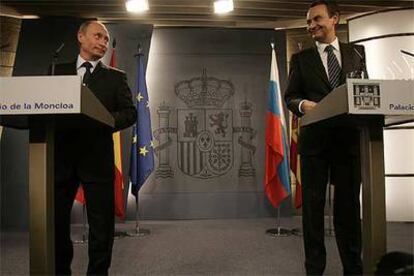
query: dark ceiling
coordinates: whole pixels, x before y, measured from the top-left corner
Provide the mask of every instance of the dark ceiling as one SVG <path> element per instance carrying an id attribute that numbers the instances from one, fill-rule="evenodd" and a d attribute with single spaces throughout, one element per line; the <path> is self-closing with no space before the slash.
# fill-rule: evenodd
<path id="1" fill-rule="evenodd" d="M 213 13 L 213 0 L 149 0 L 150 10 L 143 14 L 128 14 L 125 9 L 124 0 L 72 0 L 68 1 L 52 0 L 5 1 L 0 0 L 0 13 L 17 16 L 26 15 L 49 16 L 72 16 L 88 18 L 97 18 L 103 21 L 118 21 L 131 20 L 141 23 L 157 26 L 190 26 L 213 27 L 244 28 L 290 28 L 304 26 L 306 13 L 311 0 L 263 0 L 259 1 L 247 0 L 234 0 L 235 11 L 225 15 L 217 15 Z M 338 0 L 337 3 L 341 6 L 343 20 L 356 15 L 385 9 L 406 8 L 414 8 L 414 0 L 393 0 L 385 1 L 357 0 L 353 1 L 347 0 Z"/>

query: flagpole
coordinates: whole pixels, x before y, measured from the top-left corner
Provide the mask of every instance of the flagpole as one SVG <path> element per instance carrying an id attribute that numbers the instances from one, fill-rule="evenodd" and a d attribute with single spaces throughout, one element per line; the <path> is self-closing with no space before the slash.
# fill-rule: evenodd
<path id="1" fill-rule="evenodd" d="M 301 183 L 299 183 L 299 178 L 300 176 L 298 172 L 297 167 L 300 166 L 300 163 L 297 163 L 295 167 L 295 171 L 294 173 L 296 177 L 296 193 L 298 193 L 298 185 L 301 185 Z M 303 235 L 301 227 L 296 227 L 292 229 L 292 235 L 298 236 L 302 236 Z M 302 51 L 303 49 L 303 44 L 302 42 L 298 42 L 297 44 L 298 48 L 298 51 Z M 299 119 L 296 117 L 297 128 L 299 132 L 299 128 L 300 122 L 299 124 Z M 291 116 L 291 121 L 293 122 L 294 117 L 292 116 L 297 116 L 292 113 Z M 300 198 L 301 204 L 299 205 L 302 205 L 302 195 L 300 195 L 301 199 Z M 291 137 L 292 135 L 292 127 L 291 129 Z M 299 133 L 298 131 L 297 139 L 298 139 Z M 297 207 L 298 210 L 301 207 Z M 298 155 L 297 151 L 295 154 Z"/>
<path id="2" fill-rule="evenodd" d="M 132 237 L 143 237 L 149 235 L 151 233 L 149 229 L 145 229 L 140 227 L 139 224 L 139 209 L 138 198 L 139 192 L 136 197 L 135 204 L 135 227 L 134 231 L 130 232 L 127 233 L 127 236 Z"/>
<path id="3" fill-rule="evenodd" d="M 291 168 L 294 175 L 296 191 L 295 189 L 295 202 L 294 204 L 296 208 L 297 209 L 301 208 L 302 204 L 302 198 L 300 185 L 300 176 L 298 170 L 298 166 L 300 166 L 299 161 L 298 153 L 297 152 L 297 147 L 296 149 L 293 153 L 291 150 L 290 160 Z M 292 113 L 290 113 L 290 123 L 291 129 L 290 127 L 291 133 L 290 131 L 291 137 L 290 142 L 291 142 L 290 146 L 292 150 L 292 146 L 293 140 L 292 138 L 294 129 L 294 123 L 297 132 L 296 137 L 296 148 L 297 146 L 298 134 L 300 133 L 298 132 L 299 126 L 299 119 Z M 291 229 L 292 235 L 298 236 L 302 236 L 303 235 L 301 227 L 295 227 Z M 300 199 L 300 207 L 298 204 L 299 197 Z M 292 158 L 293 154 L 297 157 L 296 158 Z M 294 162 L 295 166 L 292 166 L 292 162 Z M 301 45 L 299 42 L 299 46 L 301 49 Z M 293 161 L 291 160 L 296 159 Z"/>
<path id="4" fill-rule="evenodd" d="M 133 56 L 137 58 L 138 72 L 136 92 L 137 94 L 137 103 L 138 120 L 134 129 L 133 149 L 136 151 L 131 153 L 134 158 L 139 151 L 140 158 L 152 156 L 152 148 L 150 154 L 146 147 L 152 145 L 151 127 L 149 113 L 142 105 L 143 103 L 142 99 L 147 100 L 146 106 L 149 110 L 149 99 L 148 97 L 145 79 L 145 70 L 141 59 L 143 56 L 141 44 L 137 44 L 137 53 Z M 139 194 L 140 188 L 145 182 L 148 176 L 152 171 L 151 167 L 150 172 L 146 171 L 142 172 L 142 171 L 137 172 L 136 170 L 144 168 L 145 162 L 141 162 L 139 158 L 134 163 L 135 167 L 130 168 L 134 171 L 134 177 L 131 176 L 131 191 L 135 197 L 135 228 L 133 232 L 128 232 L 128 236 L 133 237 L 141 237 L 150 235 L 150 230 L 141 228 L 139 224 L 140 215 L 139 214 Z M 148 129 L 142 124 L 144 122 L 149 122 Z M 140 147 L 138 151 L 138 143 L 141 143 L 145 141 Z M 153 159 L 146 159 L 151 161 L 153 165 Z M 146 115 L 147 115 L 148 121 L 145 121 Z M 138 142 L 138 137 L 140 137 Z"/>
<path id="5" fill-rule="evenodd" d="M 331 190 L 331 186 L 332 186 L 330 182 L 328 184 L 328 227 L 326 228 L 325 235 L 328 236 L 335 236 L 334 227 L 333 229 L 332 220 L 332 201 Z"/>
<path id="6" fill-rule="evenodd" d="M 280 94 L 281 96 L 280 89 L 279 74 L 278 72 L 276 56 L 274 39 L 273 38 L 270 44 L 272 51 L 271 68 L 270 77 L 270 81 L 276 83 L 277 91 L 273 91 L 271 87 L 269 92 L 272 97 L 277 98 L 275 105 L 270 108 L 274 108 L 270 111 L 275 117 L 275 113 L 279 113 L 279 118 L 281 126 L 282 132 L 278 134 L 284 147 L 282 155 L 282 162 L 276 166 L 282 166 L 288 159 L 288 153 L 284 139 L 287 139 L 287 134 L 283 125 L 286 125 L 283 108 L 281 103 Z M 273 196 L 270 198 L 273 198 L 272 204 L 277 206 L 276 224 L 276 228 L 266 230 L 266 234 L 275 237 L 284 237 L 289 236 L 293 233 L 291 230 L 281 227 L 280 214 L 280 208 L 282 200 L 288 196 L 290 192 L 289 187 L 285 188 L 285 194 L 281 195 L 276 192 L 273 192 Z M 290 181 L 289 176 L 287 171 L 284 180 L 287 185 L 290 185 Z M 272 92 L 278 95 L 271 95 Z M 283 183 L 283 179 L 279 181 Z M 264 184 L 268 185 L 268 181 Z M 272 167 L 276 164 L 271 164 Z M 278 154 L 282 154 L 279 151 Z M 277 199 L 275 203 L 275 198 Z M 267 154 L 266 159 L 267 161 Z M 267 131 L 266 134 L 267 137 Z"/>
<path id="7" fill-rule="evenodd" d="M 87 219 L 86 214 L 86 204 L 85 201 L 82 205 L 82 227 L 83 233 L 82 231 L 82 236 L 81 240 L 75 240 L 74 243 L 77 244 L 84 244 L 88 242 L 88 230 L 86 224 Z"/>
<path id="8" fill-rule="evenodd" d="M 300 227 L 293 227 L 291 230 L 292 235 L 297 236 L 301 236 L 303 235 L 302 230 L 302 228 Z M 296 177 L 295 181 L 296 189 L 295 193 L 298 193 L 298 180 Z M 300 207 L 296 209 L 302 208 Z"/>
<path id="9" fill-rule="evenodd" d="M 276 228 L 273 228 L 266 230 L 266 234 L 273 237 L 286 237 L 292 235 L 292 230 L 285 228 L 281 227 L 280 217 L 281 219 L 280 210 L 280 205 L 275 209 L 277 209 L 276 220 Z"/>
<path id="10" fill-rule="evenodd" d="M 121 156 L 119 161 L 120 167 L 118 167 L 117 160 L 117 152 L 121 152 L 119 153 L 122 154 L 122 150 L 121 133 L 120 131 L 113 133 L 115 161 L 115 170 L 120 172 L 121 176 L 119 179 L 120 179 L 121 183 L 121 188 L 123 185 L 123 177 L 122 162 L 122 158 Z M 112 53 L 110 59 L 110 66 L 115 67 L 117 68 L 115 51 L 117 42 L 115 37 L 114 39 L 113 37 L 112 44 Z M 115 223 L 114 239 L 120 239 L 126 237 L 127 235 L 126 231 L 124 231 L 117 229 L 117 223 Z M 117 190 L 119 189 L 118 186 L 119 182 L 117 182 L 117 176 L 115 176 L 114 182 L 115 192 L 114 190 L 115 196 L 114 209 L 118 211 L 117 207 L 119 207 L 119 202 L 117 201 L 120 199 L 116 197 Z M 125 209 L 125 205 L 122 200 L 122 205 Z M 118 215 L 115 211 L 115 220 Z M 122 214 L 120 217 L 122 221 Z"/>

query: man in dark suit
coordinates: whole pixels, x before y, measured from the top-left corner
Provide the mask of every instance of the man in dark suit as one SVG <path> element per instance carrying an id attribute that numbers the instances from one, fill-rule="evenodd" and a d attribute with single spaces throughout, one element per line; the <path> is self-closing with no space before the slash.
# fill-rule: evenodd
<path id="1" fill-rule="evenodd" d="M 70 266 L 73 256 L 73 248 L 70 236 L 70 214 L 79 183 L 82 183 L 85 195 L 89 228 L 89 254 L 88 275 L 106 275 L 110 266 L 114 231 L 114 158 L 112 133 L 132 125 L 136 120 L 136 111 L 133 104 L 125 73 L 119 70 L 104 65 L 100 60 L 104 55 L 108 47 L 109 35 L 104 25 L 97 21 L 89 21 L 82 24 L 77 35 L 80 51 L 77 61 L 73 63 L 56 65 L 55 75 L 80 75 L 83 81 L 112 115 L 115 120 L 115 128 L 98 125 L 67 130 L 57 130 L 55 141 L 55 259 L 56 275 L 71 274 Z"/>
<path id="2" fill-rule="evenodd" d="M 303 232 L 305 252 L 305 267 L 308 275 L 322 275 L 326 265 L 326 251 L 324 243 L 324 211 L 327 183 L 331 182 L 335 186 L 334 201 L 334 224 L 337 244 L 343 266 L 344 274 L 355 275 L 362 274 L 360 205 L 359 201 L 360 185 L 359 135 L 357 127 L 327 127 L 316 125 L 301 128 L 299 140 L 299 152 L 301 156 L 301 168 L 303 208 Z M 336 87 L 344 83 L 348 73 L 352 72 L 365 71 L 364 50 L 361 46 L 354 46 L 339 42 L 337 37 L 335 28 L 339 21 L 339 8 L 334 2 L 320 0 L 312 2 L 307 14 L 307 20 L 308 30 L 315 42 L 315 46 L 293 55 L 291 59 L 288 85 L 285 94 L 285 100 L 289 109 L 299 117 L 313 109 L 317 104 L 321 100 Z"/>

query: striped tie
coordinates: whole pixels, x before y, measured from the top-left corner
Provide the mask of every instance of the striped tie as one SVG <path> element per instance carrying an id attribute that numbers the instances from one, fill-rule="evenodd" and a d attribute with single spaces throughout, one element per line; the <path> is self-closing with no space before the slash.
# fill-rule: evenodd
<path id="1" fill-rule="evenodd" d="M 337 59 L 333 51 L 334 47 L 331 45 L 327 45 L 329 46 L 326 46 L 325 50 L 327 53 L 328 69 L 329 81 L 332 89 L 336 88 L 340 83 L 341 68 Z"/>

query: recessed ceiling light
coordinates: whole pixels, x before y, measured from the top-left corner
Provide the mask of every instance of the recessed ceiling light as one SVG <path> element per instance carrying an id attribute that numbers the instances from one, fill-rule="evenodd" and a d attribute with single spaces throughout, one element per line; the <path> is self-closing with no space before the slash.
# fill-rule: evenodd
<path id="1" fill-rule="evenodd" d="M 128 0 L 125 2 L 126 10 L 129 12 L 133 12 L 135 13 L 147 11 L 149 9 L 148 0 Z"/>
<path id="2" fill-rule="evenodd" d="M 230 12 L 234 10 L 233 0 L 218 0 L 214 2 L 214 9 L 215 13 L 220 14 L 226 13 Z"/>
<path id="3" fill-rule="evenodd" d="M 22 15 L 22 17 L 20 18 L 25 19 L 37 19 L 41 18 L 37 15 Z"/>

